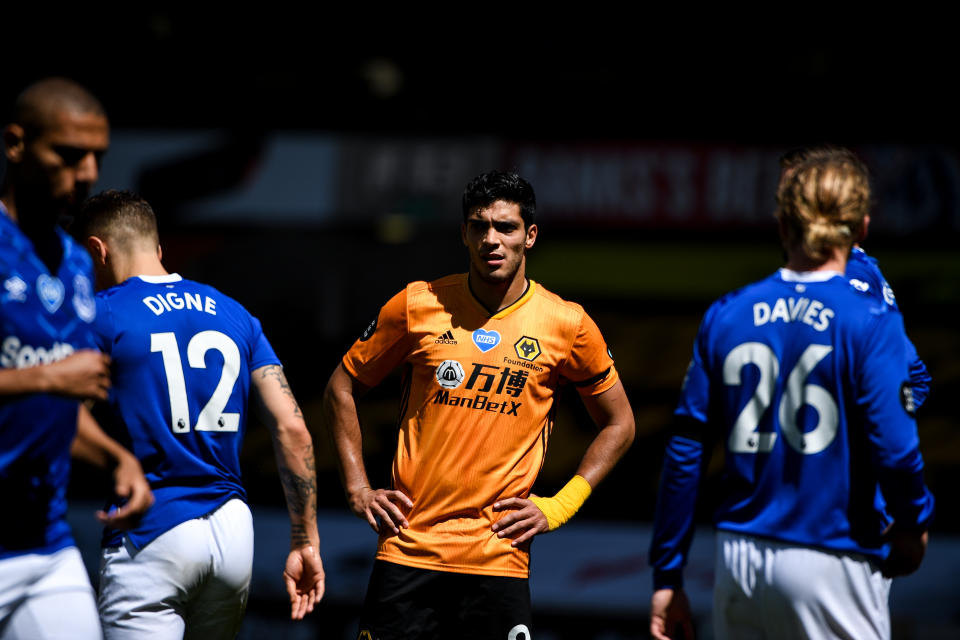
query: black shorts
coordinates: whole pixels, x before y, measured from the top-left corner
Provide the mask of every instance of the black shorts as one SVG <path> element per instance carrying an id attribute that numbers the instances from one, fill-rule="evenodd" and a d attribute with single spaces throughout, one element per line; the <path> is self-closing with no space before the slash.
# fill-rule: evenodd
<path id="1" fill-rule="evenodd" d="M 530 640 L 531 616 L 529 585 L 527 578 L 477 575 L 418 569 L 378 560 L 374 565 L 360 619 L 358 640 L 424 640 L 429 639 Z"/>

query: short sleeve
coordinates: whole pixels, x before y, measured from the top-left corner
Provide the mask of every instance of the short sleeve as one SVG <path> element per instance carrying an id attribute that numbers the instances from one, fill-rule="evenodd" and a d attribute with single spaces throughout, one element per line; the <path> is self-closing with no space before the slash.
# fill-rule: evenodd
<path id="1" fill-rule="evenodd" d="M 404 360 L 408 353 L 407 295 L 405 288 L 388 301 L 381 309 L 376 319 L 372 322 L 344 356 L 342 362 L 349 374 L 367 386 L 375 386 L 394 368 Z"/>
<path id="2" fill-rule="evenodd" d="M 561 373 L 564 377 L 572 381 L 581 395 L 598 395 L 613 387 L 619 378 L 610 353 L 597 325 L 586 313 L 582 312 L 579 326 L 571 348 L 571 353 L 562 366 Z"/>
<path id="3" fill-rule="evenodd" d="M 252 352 L 251 350 L 250 370 L 253 371 L 261 367 L 269 365 L 279 365 L 280 362 L 264 333 L 261 324 L 258 319 L 251 316 L 251 324 L 253 333 L 251 342 Z"/>

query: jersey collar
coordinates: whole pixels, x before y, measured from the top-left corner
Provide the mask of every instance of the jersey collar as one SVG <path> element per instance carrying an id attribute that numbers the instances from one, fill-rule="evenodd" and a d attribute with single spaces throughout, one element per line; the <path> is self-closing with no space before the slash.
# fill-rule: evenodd
<path id="1" fill-rule="evenodd" d="M 842 273 L 835 271 L 817 271 L 799 272 L 791 270 L 782 267 L 779 271 L 780 278 L 787 282 L 809 283 L 814 282 L 824 282 L 834 277 L 838 276 L 843 277 Z"/>
<path id="2" fill-rule="evenodd" d="M 481 311 L 491 319 L 502 319 L 518 309 L 531 299 L 536 289 L 536 283 L 531 279 L 527 278 L 527 287 L 522 295 L 515 301 L 506 307 L 492 314 L 474 294 L 469 284 L 469 274 L 464 274 L 463 282 L 469 297 Z"/>
<path id="3" fill-rule="evenodd" d="M 143 275 L 135 276 L 143 281 L 152 284 L 164 284 L 182 281 L 182 277 L 176 273 L 172 274 L 162 275 Z"/>

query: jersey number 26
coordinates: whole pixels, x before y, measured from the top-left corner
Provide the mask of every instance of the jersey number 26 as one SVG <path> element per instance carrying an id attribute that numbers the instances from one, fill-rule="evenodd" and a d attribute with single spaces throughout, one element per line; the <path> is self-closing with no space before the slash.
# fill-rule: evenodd
<path id="1" fill-rule="evenodd" d="M 832 346 L 812 344 L 806 348 L 787 378 L 780 402 L 778 416 L 782 432 L 789 445 L 798 452 L 809 455 L 821 452 L 834 440 L 838 429 L 839 416 L 836 402 L 828 390 L 818 385 L 807 384 L 806 380 L 812 370 L 833 350 Z M 760 378 L 753 395 L 737 417 L 728 440 L 728 448 L 733 453 L 766 453 L 772 450 L 777 438 L 777 432 L 758 432 L 760 419 L 772 402 L 779 371 L 779 362 L 773 350 L 764 343 L 748 342 L 739 345 L 730 351 L 723 363 L 724 384 L 740 386 L 742 369 L 751 363 L 759 368 Z M 809 432 L 803 432 L 797 422 L 797 413 L 803 405 L 809 405 L 816 409 L 818 416 L 817 426 Z"/>

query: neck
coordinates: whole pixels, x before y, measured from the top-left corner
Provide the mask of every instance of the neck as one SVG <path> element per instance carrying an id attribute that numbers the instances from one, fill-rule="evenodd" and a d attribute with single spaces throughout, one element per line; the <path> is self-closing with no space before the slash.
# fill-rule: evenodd
<path id="1" fill-rule="evenodd" d="M 50 272 L 55 274 L 58 270 L 62 259 L 63 252 L 61 242 L 56 232 L 56 221 L 51 221 L 38 216 L 29 216 L 21 218 L 13 191 L 8 187 L 4 191 L 0 199 L 8 217 L 18 226 L 20 230 L 32 243 L 34 251 Z"/>
<path id="2" fill-rule="evenodd" d="M 489 312 L 495 313 L 509 306 L 518 300 L 524 293 L 528 286 L 523 263 L 512 278 L 502 282 L 490 282 L 482 279 L 471 266 L 468 279 L 470 289 L 473 294 Z"/>
<path id="3" fill-rule="evenodd" d="M 824 271 L 835 271 L 844 274 L 850 248 L 848 247 L 834 247 L 828 257 L 823 261 L 816 261 L 799 249 L 795 249 L 788 251 L 788 259 L 785 267 L 793 271 L 801 272 Z"/>
<path id="4" fill-rule="evenodd" d="M 168 275 L 159 258 L 156 254 L 142 253 L 136 253 L 119 259 L 115 258 L 111 266 L 117 284 L 130 278 L 142 275 L 155 276 Z"/>

